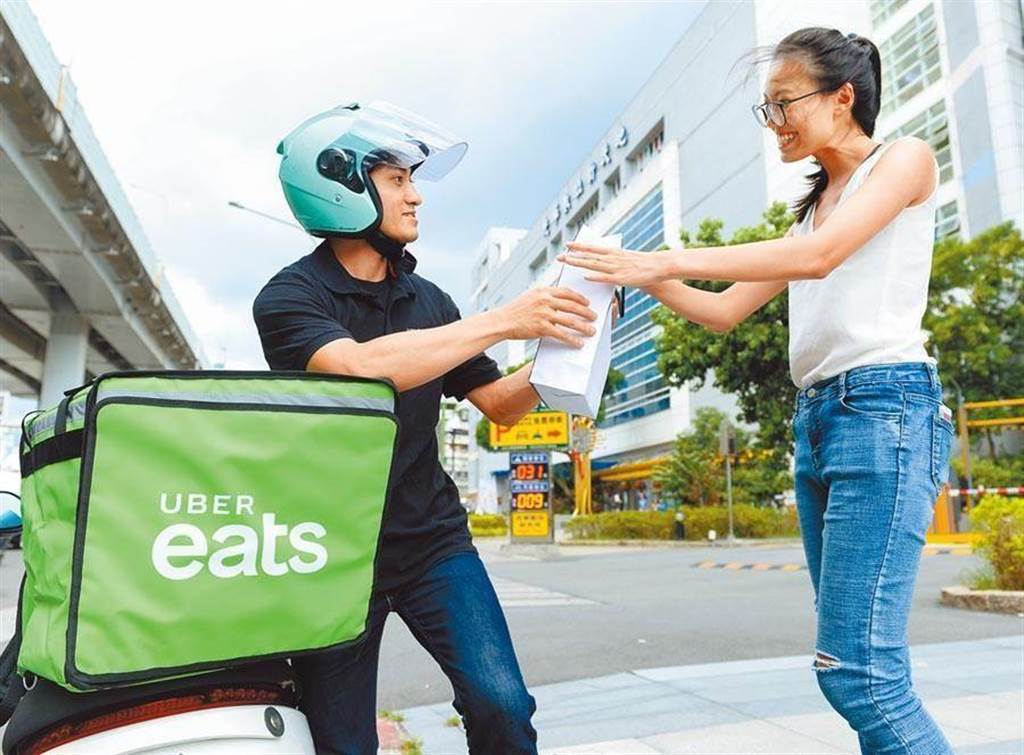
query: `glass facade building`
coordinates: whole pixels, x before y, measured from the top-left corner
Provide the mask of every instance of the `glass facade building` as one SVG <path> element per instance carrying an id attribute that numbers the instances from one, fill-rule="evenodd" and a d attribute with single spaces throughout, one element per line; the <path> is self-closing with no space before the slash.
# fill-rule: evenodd
<path id="1" fill-rule="evenodd" d="M 622 374 L 624 381 L 613 394 L 606 399 L 603 426 L 608 427 L 645 416 L 669 408 L 669 387 L 658 370 L 651 313 L 658 304 L 656 300 L 638 289 L 627 289 L 625 316 L 617 323 L 612 335 L 612 368 Z M 641 251 L 653 251 L 665 243 L 663 193 L 660 185 L 638 203 L 612 230 L 613 234 L 622 233 L 624 248 Z"/>

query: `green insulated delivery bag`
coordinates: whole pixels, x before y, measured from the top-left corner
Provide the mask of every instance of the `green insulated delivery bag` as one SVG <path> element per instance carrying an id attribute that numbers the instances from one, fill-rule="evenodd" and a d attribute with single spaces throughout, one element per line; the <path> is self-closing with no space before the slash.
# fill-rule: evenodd
<path id="1" fill-rule="evenodd" d="M 23 426 L 22 455 L 25 580 L 18 668 L 78 691 L 117 686 L 341 645 L 358 639 L 364 631 L 398 427 L 393 386 L 383 382 L 309 373 L 242 372 L 148 372 L 107 374 L 68 394 L 58 406 L 29 416 Z"/>

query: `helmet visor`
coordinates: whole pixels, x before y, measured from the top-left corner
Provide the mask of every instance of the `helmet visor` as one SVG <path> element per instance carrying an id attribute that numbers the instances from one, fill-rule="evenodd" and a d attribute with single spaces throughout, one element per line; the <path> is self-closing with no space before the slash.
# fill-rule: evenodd
<path id="1" fill-rule="evenodd" d="M 357 111 L 357 118 L 348 131 L 348 137 L 354 137 L 368 145 L 367 154 L 375 153 L 388 163 L 402 168 L 415 169 L 416 178 L 435 182 L 449 173 L 461 160 L 469 145 L 437 125 L 417 115 L 386 102 L 376 101 Z"/>

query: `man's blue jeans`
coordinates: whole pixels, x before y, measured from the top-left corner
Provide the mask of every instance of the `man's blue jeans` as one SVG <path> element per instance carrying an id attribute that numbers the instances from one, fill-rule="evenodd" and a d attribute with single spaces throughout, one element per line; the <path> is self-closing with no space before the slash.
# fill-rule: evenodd
<path id="1" fill-rule="evenodd" d="M 376 715 L 378 656 L 385 621 L 391 610 L 399 615 L 422 646 L 432 655 L 454 686 L 454 707 L 463 718 L 471 753 L 536 753 L 536 733 L 530 722 L 536 704 L 527 691 L 513 649 L 505 618 L 483 564 L 475 553 L 468 552 L 452 555 L 429 568 L 421 577 L 391 592 L 375 592 L 371 600 L 365 640 L 352 647 L 308 655 L 293 661 L 302 685 L 302 709 L 309 720 L 318 754 L 373 755 L 377 752 Z"/>
<path id="2" fill-rule="evenodd" d="M 858 367 L 798 393 L 795 418 L 795 482 L 798 510 L 809 572 L 815 589 L 818 618 L 817 651 L 813 666 L 825 697 L 858 733 L 862 753 L 952 754 L 949 744 L 912 689 L 906 630 L 917 570 L 938 491 L 945 481 L 954 429 L 947 411 L 942 407 L 941 388 L 935 368 L 931 364 L 911 363 Z"/>

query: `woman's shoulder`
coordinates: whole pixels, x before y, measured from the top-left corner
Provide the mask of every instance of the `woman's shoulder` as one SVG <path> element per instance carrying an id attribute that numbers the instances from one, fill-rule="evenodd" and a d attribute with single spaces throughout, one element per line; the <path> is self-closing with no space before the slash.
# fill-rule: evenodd
<path id="1" fill-rule="evenodd" d="M 919 136 L 899 136 L 883 146 L 878 164 L 882 165 L 884 161 L 890 164 L 898 164 L 905 168 L 914 166 L 927 167 L 935 160 L 935 155 L 932 151 L 932 145 Z"/>
<path id="2" fill-rule="evenodd" d="M 930 145 L 924 140 L 915 136 L 902 136 L 885 145 L 877 162 L 869 172 L 884 178 L 903 181 L 912 176 L 916 178 L 919 190 L 916 197 L 917 201 L 910 203 L 915 205 L 929 197 L 937 184 L 938 172 L 937 161 Z"/>

